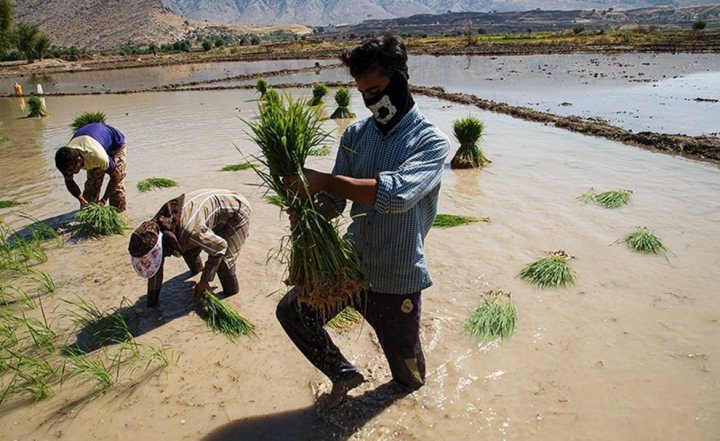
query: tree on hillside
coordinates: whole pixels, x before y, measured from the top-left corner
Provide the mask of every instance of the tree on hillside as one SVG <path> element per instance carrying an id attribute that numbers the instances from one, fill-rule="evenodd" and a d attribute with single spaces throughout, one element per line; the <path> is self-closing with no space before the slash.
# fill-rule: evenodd
<path id="1" fill-rule="evenodd" d="M 42 33 L 41 32 L 35 43 L 34 49 L 40 60 L 42 60 L 50 47 L 51 43 L 50 37 Z"/>
<path id="2" fill-rule="evenodd" d="M 12 27 L 13 15 L 13 4 L 11 0 L 0 0 L 0 56 L 5 55 L 8 50 L 14 46 Z"/>
<path id="3" fill-rule="evenodd" d="M 698 19 L 693 23 L 692 28 L 694 30 L 703 30 L 706 28 L 707 24 L 707 22 L 706 21 L 702 19 Z"/>
<path id="4" fill-rule="evenodd" d="M 26 22 L 20 22 L 17 26 L 16 30 L 17 44 L 18 50 L 24 53 L 29 63 L 32 62 L 34 54 L 36 43 L 42 34 L 36 26 Z"/>

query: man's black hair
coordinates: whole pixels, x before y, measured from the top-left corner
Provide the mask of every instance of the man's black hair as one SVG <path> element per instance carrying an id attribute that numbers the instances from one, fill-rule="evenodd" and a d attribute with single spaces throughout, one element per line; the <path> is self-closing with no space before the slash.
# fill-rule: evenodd
<path id="1" fill-rule="evenodd" d="M 408 75 L 407 60 L 408 59 L 406 49 L 404 44 L 400 38 L 391 34 L 385 34 L 385 35 L 367 40 L 360 45 L 351 50 L 346 50 L 341 54 L 340 59 L 349 69 L 351 74 L 354 78 L 370 70 L 377 70 L 390 77 L 393 72 L 400 72 L 404 74 L 407 79 Z"/>
<path id="2" fill-rule="evenodd" d="M 77 150 L 66 146 L 58 149 L 55 156 L 55 160 L 56 168 L 62 172 L 65 172 L 69 168 L 73 166 L 77 163 L 78 158 L 80 154 Z"/>

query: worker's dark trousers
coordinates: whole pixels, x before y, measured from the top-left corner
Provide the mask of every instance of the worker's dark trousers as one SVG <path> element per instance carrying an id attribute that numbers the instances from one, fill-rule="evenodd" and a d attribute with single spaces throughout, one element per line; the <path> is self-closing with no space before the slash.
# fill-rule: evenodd
<path id="1" fill-rule="evenodd" d="M 421 387 L 425 381 L 425 362 L 419 337 L 419 324 L 421 312 L 421 292 L 407 295 L 387 294 L 365 291 L 353 307 L 362 314 L 375 331 L 384 352 L 395 381 L 413 389 Z M 296 290 L 290 290 L 280 302 L 276 311 L 277 317 L 287 334 L 306 358 L 334 382 L 347 379 L 357 374 L 357 370 L 342 354 L 323 327 L 334 315 L 329 315 L 323 319 L 316 311 L 298 302 Z"/>

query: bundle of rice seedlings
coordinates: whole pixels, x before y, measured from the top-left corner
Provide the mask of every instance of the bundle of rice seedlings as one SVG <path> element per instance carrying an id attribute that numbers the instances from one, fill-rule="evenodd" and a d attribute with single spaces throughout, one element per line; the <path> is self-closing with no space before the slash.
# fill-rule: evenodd
<path id="1" fill-rule="evenodd" d="M 264 198 L 267 203 L 280 207 L 284 207 L 284 202 L 282 198 L 279 195 L 275 194 L 269 194 L 264 197 Z"/>
<path id="2" fill-rule="evenodd" d="M 352 307 L 348 306 L 341 311 L 337 315 L 327 322 L 325 326 L 341 331 L 346 330 L 352 327 L 356 324 L 362 321 L 363 317 L 357 310 Z"/>
<path id="3" fill-rule="evenodd" d="M 451 161 L 451 167 L 455 169 L 474 168 L 479 168 L 483 167 L 491 162 L 477 145 L 484 131 L 484 125 L 479 119 L 469 116 L 468 117 L 456 120 L 453 124 L 454 135 L 460 144 L 460 147 Z"/>
<path id="4" fill-rule="evenodd" d="M 483 303 L 473 311 L 465 325 L 465 332 L 481 341 L 488 341 L 499 337 L 503 339 L 509 336 L 514 332 L 516 319 L 516 312 L 512 303 L 512 299 L 510 293 L 505 293 L 501 291 L 491 291 L 486 293 Z"/>
<path id="5" fill-rule="evenodd" d="M 321 83 L 314 85 L 312 90 L 313 98 L 309 101 L 308 106 L 316 106 L 322 103 L 322 98 L 326 95 L 328 91 L 327 86 Z"/>
<path id="6" fill-rule="evenodd" d="M 126 227 L 126 224 L 124 220 L 114 207 L 97 204 L 89 204 L 78 212 L 75 218 L 78 223 L 78 233 L 83 236 L 89 237 L 100 236 L 107 236 L 117 234 L 123 234 Z"/>
<path id="7" fill-rule="evenodd" d="M 243 163 L 235 164 L 224 166 L 220 171 L 226 172 L 229 171 L 240 171 L 254 168 L 255 167 L 260 165 L 261 164 L 250 162 L 245 162 Z"/>
<path id="8" fill-rule="evenodd" d="M 646 227 L 640 227 L 635 231 L 626 235 L 622 240 L 630 249 L 636 252 L 646 254 L 653 254 L 666 256 L 669 251 L 662 243 L 659 237 Z"/>
<path id="9" fill-rule="evenodd" d="M 560 287 L 574 283 L 574 273 L 569 266 L 569 257 L 563 250 L 553 252 L 548 256 L 528 265 L 520 272 L 519 277 L 529 283 L 537 286 L 541 288 L 554 287 Z"/>
<path id="10" fill-rule="evenodd" d="M 99 112 L 86 112 L 82 113 L 76 117 L 71 124 L 72 131 L 76 131 L 78 130 L 86 125 L 93 123 L 106 123 L 106 116 L 103 112 L 97 111 Z"/>
<path id="11" fill-rule="evenodd" d="M 334 96 L 336 102 L 338 106 L 330 117 L 332 119 L 337 119 L 354 118 L 356 115 L 349 110 L 350 100 L 350 94 L 347 88 L 341 88 L 336 91 Z"/>
<path id="12" fill-rule="evenodd" d="M 23 204 L 14 200 L 0 200 L 0 209 L 13 207 L 19 205 Z"/>
<path id="13" fill-rule="evenodd" d="M 48 115 L 43 102 L 39 97 L 32 96 L 27 102 L 29 110 L 28 117 L 44 117 Z"/>
<path id="14" fill-rule="evenodd" d="M 322 145 L 324 146 L 319 146 L 311 149 L 308 153 L 309 156 L 326 156 L 330 154 L 331 150 L 330 146 L 326 145 Z"/>
<path id="15" fill-rule="evenodd" d="M 289 240 L 282 240 L 283 259 L 288 265 L 287 284 L 296 288 L 300 301 L 313 307 L 323 313 L 340 310 L 359 295 L 363 284 L 361 266 L 358 256 L 351 243 L 345 240 L 338 234 L 337 225 L 328 222 L 322 214 L 315 209 L 313 198 L 302 198 L 282 184 L 281 177 L 296 176 L 301 183 L 306 183 L 303 170 L 309 151 L 320 144 L 329 135 L 322 130 L 322 122 L 316 111 L 306 107 L 302 101 L 294 101 L 288 96 L 280 102 L 261 109 L 259 121 L 248 124 L 252 132 L 251 136 L 261 149 L 262 155 L 258 160 L 268 169 L 254 169 L 270 193 L 279 196 L 284 207 L 292 208 L 298 214 L 298 222 L 291 231 Z"/>
<path id="16" fill-rule="evenodd" d="M 266 80 L 262 79 L 258 79 L 256 83 L 256 89 L 260 94 L 260 99 L 266 98 L 265 97 L 268 90 L 268 84 Z"/>
<path id="17" fill-rule="evenodd" d="M 158 188 L 165 188 L 174 187 L 178 185 L 176 181 L 170 179 L 164 178 L 153 178 L 155 177 L 141 180 L 137 184 L 137 189 L 141 192 L 146 192 Z"/>
<path id="18" fill-rule="evenodd" d="M 204 312 L 203 316 L 207 324 L 214 330 L 225 334 L 229 339 L 233 340 L 240 336 L 255 336 L 255 326 L 232 309 L 210 292 L 206 292 L 201 298 L 201 302 Z"/>
<path id="19" fill-rule="evenodd" d="M 433 227 L 442 228 L 447 228 L 461 226 L 466 225 L 471 223 L 484 222 L 490 222 L 490 217 L 474 217 L 461 215 L 447 214 L 437 214 L 437 215 L 432 225 Z"/>
<path id="20" fill-rule="evenodd" d="M 609 191 L 598 194 L 594 193 L 593 191 L 587 192 L 577 198 L 579 200 L 585 203 L 593 203 L 604 208 L 618 208 L 629 203 L 630 195 L 634 192 L 631 190 L 616 190 L 612 191 Z"/>

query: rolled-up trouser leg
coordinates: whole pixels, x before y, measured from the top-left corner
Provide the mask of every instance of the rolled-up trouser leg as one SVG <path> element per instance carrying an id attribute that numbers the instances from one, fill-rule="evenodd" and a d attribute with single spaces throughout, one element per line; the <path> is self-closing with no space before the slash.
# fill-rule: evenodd
<path id="1" fill-rule="evenodd" d="M 197 247 L 190 250 L 181 254 L 188 267 L 190 271 L 193 275 L 200 273 L 203 269 L 203 265 L 202 261 L 200 257 L 201 248 Z"/>
<path id="2" fill-rule="evenodd" d="M 331 314 L 324 318 L 306 305 L 301 305 L 298 301 L 296 291 L 293 289 L 285 295 L 278 305 L 276 311 L 276 315 L 284 330 L 296 346 L 311 363 L 334 382 L 346 379 L 357 374 L 357 370 L 342 354 L 323 327 L 327 321 L 332 318 Z"/>
<path id="3" fill-rule="evenodd" d="M 229 267 L 225 261 L 222 261 L 218 268 L 217 275 L 220 281 L 225 296 L 230 296 L 239 293 L 239 285 L 236 273 L 236 266 Z"/>
<path id="4" fill-rule="evenodd" d="M 126 211 L 126 193 L 125 180 L 127 172 L 126 171 L 126 148 L 124 147 L 113 155 L 113 160 L 115 161 L 116 167 L 120 174 L 120 179 L 113 194 L 109 195 L 109 205 L 115 207 L 119 213 Z"/>

